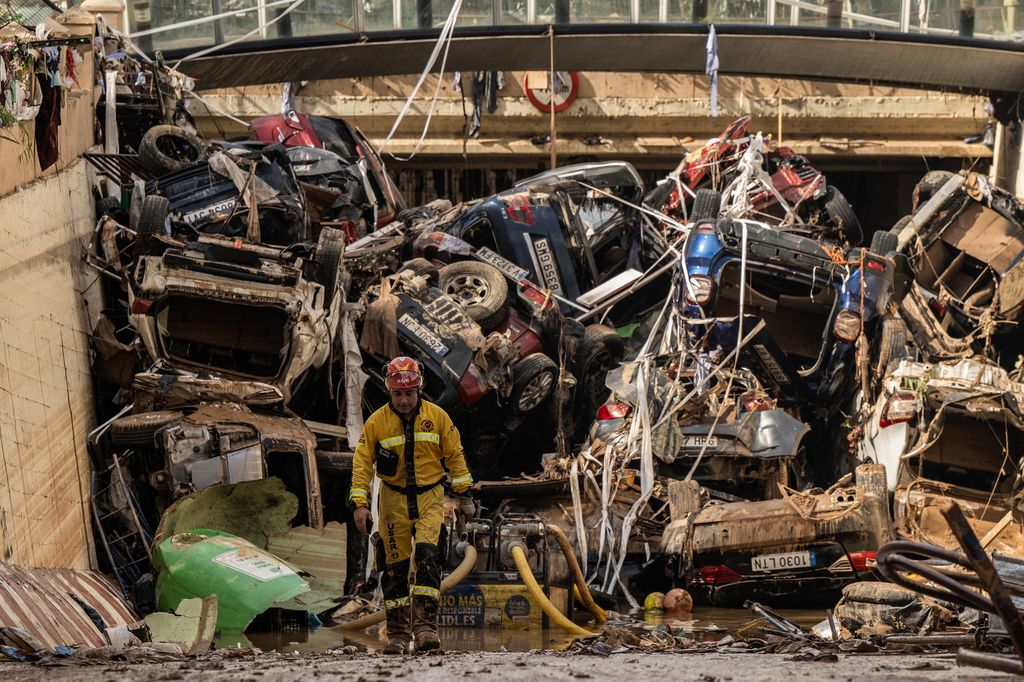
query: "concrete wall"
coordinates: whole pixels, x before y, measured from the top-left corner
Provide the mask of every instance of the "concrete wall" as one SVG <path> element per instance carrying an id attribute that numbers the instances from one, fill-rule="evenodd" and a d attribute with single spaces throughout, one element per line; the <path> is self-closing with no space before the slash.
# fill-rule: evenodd
<path id="1" fill-rule="evenodd" d="M 0 140 L 0 559 L 28 567 L 88 567 L 94 563 L 89 504 L 91 468 L 84 441 L 94 424 L 88 336 L 91 314 L 99 313 L 99 285 L 93 285 L 96 273 L 83 266 L 82 257 L 94 225 L 90 173 L 81 153 L 93 145 L 92 70 L 90 54 L 79 77 L 81 84 L 65 94 L 60 133 L 60 162 L 44 174 L 40 173 L 33 140 L 34 122 L 0 131 L 12 140 Z"/>

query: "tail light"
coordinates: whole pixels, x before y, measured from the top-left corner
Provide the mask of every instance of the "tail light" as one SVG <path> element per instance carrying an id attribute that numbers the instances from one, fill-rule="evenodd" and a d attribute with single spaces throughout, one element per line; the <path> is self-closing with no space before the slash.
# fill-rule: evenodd
<path id="1" fill-rule="evenodd" d="M 714 223 L 710 222 L 702 222 L 695 228 L 694 232 L 697 234 L 715 234 L 715 228 Z"/>
<path id="2" fill-rule="evenodd" d="M 895 424 L 909 422 L 915 418 L 920 408 L 919 402 L 916 394 L 910 391 L 897 391 L 889 398 L 879 422 L 879 427 L 886 427 Z"/>
<path id="3" fill-rule="evenodd" d="M 477 402 L 487 393 L 488 389 L 486 378 L 476 365 L 471 363 L 461 378 L 457 387 L 458 393 L 463 403 L 467 405 L 471 405 Z"/>
<path id="4" fill-rule="evenodd" d="M 630 411 L 630 407 L 627 403 L 616 401 L 611 401 L 604 404 L 598 409 L 597 416 L 597 420 L 602 421 L 625 418 Z"/>
<path id="5" fill-rule="evenodd" d="M 723 565 L 702 566 L 699 570 L 701 580 L 704 584 L 713 585 L 723 585 L 738 582 L 743 579 L 741 575 L 728 567 Z"/>
<path id="6" fill-rule="evenodd" d="M 943 320 L 947 311 L 946 305 L 937 298 L 932 298 L 929 302 L 929 307 L 939 321 Z"/>
<path id="7" fill-rule="evenodd" d="M 879 271 L 884 271 L 886 267 L 885 263 L 876 259 L 870 258 L 866 260 L 865 266 L 869 269 Z"/>
<path id="8" fill-rule="evenodd" d="M 841 310 L 837 315 L 833 327 L 833 335 L 840 341 L 846 343 L 852 343 L 856 341 L 860 334 L 861 330 L 861 318 L 859 314 L 849 310 Z"/>
<path id="9" fill-rule="evenodd" d="M 133 300 L 130 312 L 136 315 L 143 315 L 148 313 L 153 304 L 153 300 L 135 297 Z"/>
<path id="10" fill-rule="evenodd" d="M 688 285 L 684 291 L 684 298 L 686 302 L 692 305 L 698 305 L 702 306 L 708 303 L 711 299 L 714 286 L 714 282 L 711 277 L 704 275 L 691 275 L 688 281 Z"/>
<path id="11" fill-rule="evenodd" d="M 876 567 L 876 561 L 877 553 L 874 551 L 861 551 L 859 552 L 851 552 L 848 554 L 850 562 L 854 571 L 859 572 L 867 571 Z"/>

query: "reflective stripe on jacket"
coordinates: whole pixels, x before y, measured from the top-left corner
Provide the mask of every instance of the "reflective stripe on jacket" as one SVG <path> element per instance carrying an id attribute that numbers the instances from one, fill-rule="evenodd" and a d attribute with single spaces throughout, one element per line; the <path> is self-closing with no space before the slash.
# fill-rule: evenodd
<path id="1" fill-rule="evenodd" d="M 378 446 L 388 449 L 398 456 L 398 465 L 393 476 L 381 476 L 381 480 L 400 488 L 410 485 L 427 486 L 440 480 L 447 472 L 451 478 L 451 484 L 454 492 L 464 492 L 472 486 L 473 480 L 466 463 L 459 432 L 441 406 L 422 400 L 414 417 L 413 431 L 414 449 L 414 481 L 407 480 L 405 456 L 406 435 L 403 420 L 388 404 L 375 411 L 367 420 L 355 451 L 350 498 L 357 504 L 367 504 L 369 486 L 374 472 Z"/>

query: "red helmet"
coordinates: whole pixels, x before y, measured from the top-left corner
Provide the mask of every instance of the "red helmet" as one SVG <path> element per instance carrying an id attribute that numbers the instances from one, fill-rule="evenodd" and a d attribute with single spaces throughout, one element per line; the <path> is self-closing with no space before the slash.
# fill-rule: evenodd
<path id="1" fill-rule="evenodd" d="M 419 364 L 415 359 L 405 356 L 400 356 L 391 360 L 385 367 L 385 385 L 390 390 L 406 390 L 422 387 L 422 375 Z"/>

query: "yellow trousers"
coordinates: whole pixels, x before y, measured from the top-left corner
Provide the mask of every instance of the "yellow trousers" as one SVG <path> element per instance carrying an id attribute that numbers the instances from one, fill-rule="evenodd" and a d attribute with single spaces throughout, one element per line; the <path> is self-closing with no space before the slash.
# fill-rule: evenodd
<path id="1" fill-rule="evenodd" d="M 415 544 L 437 545 L 444 516 L 444 490 L 441 484 L 417 495 L 416 499 L 419 515 L 416 519 L 409 519 L 409 506 L 407 496 L 382 484 L 379 494 L 379 530 L 383 543 L 386 564 L 390 565 L 409 560 L 413 553 Z"/>

